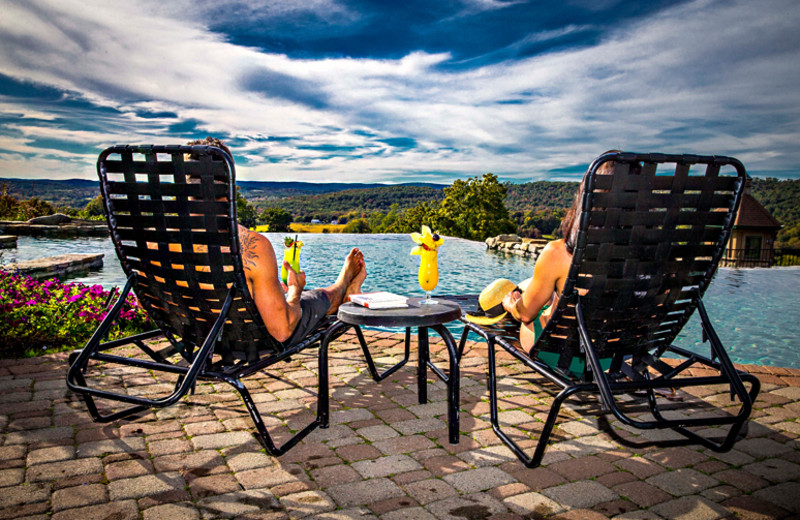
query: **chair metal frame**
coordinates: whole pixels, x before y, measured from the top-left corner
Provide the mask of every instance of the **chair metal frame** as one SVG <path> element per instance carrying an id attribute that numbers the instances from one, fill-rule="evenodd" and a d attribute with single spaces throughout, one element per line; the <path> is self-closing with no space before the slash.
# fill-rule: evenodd
<path id="1" fill-rule="evenodd" d="M 221 381 L 230 385 L 239 393 L 256 427 L 256 437 L 270 455 L 283 455 L 316 428 L 329 427 L 328 345 L 338 335 L 329 333 L 337 323 L 331 315 L 300 342 L 288 348 L 271 338 L 249 293 L 243 267 L 237 225 L 234 161 L 221 149 L 209 146 L 189 146 L 119 145 L 101 152 L 97 165 L 106 216 L 116 250 L 128 280 L 114 303 L 109 296 L 109 311 L 83 349 L 70 354 L 67 387 L 82 396 L 94 421 L 106 423 L 130 417 L 153 408 L 168 407 L 194 390 L 197 381 Z M 319 343 L 319 383 L 316 418 L 278 446 L 274 441 L 242 379 L 282 361 Z M 86 376 L 91 361 L 139 368 L 178 375 L 173 391 L 167 396 L 156 398 L 136 396 L 87 385 Z M 115 320 L 119 318 L 125 298 L 132 290 L 158 329 L 111 342 L 103 342 Z M 106 353 L 112 348 L 135 345 L 153 361 Z M 133 406 L 108 414 L 101 414 L 94 400 L 108 400 Z M 158 352 L 145 342 L 161 337 L 168 339 L 168 346 Z M 184 278 L 182 285 L 161 275 L 168 271 Z M 202 239 L 208 251 L 198 255 L 194 239 Z M 192 269 L 193 259 L 211 266 L 205 271 Z M 201 178 L 200 184 L 186 183 L 189 172 Z M 175 243 L 183 245 L 180 254 L 172 251 L 169 246 Z M 196 161 L 185 161 L 186 153 L 200 158 Z"/>
<path id="2" fill-rule="evenodd" d="M 559 304 L 534 346 L 526 354 L 519 345 L 519 325 L 509 319 L 492 326 L 480 326 L 461 318 L 465 325 L 460 344 L 462 350 L 470 331 L 480 335 L 488 342 L 490 413 L 493 430 L 527 468 L 540 466 L 563 402 L 579 393 L 598 395 L 604 408 L 624 424 L 639 429 L 670 429 L 716 452 L 730 451 L 748 418 L 761 386 L 756 376 L 735 369 L 704 308 L 702 297 L 711 281 L 728 240 L 747 176 L 744 166 L 733 157 L 681 155 L 612 153 L 601 156 L 591 164 L 583 197 L 579 231 L 570 272 Z M 498 415 L 497 354 L 498 345 L 530 369 L 560 387 L 543 426 L 536 446 L 531 456 L 501 428 Z M 718 384 L 728 385 L 732 401 L 735 397 L 740 405 L 737 413 L 719 417 L 686 417 L 669 420 L 658 405 L 655 389 L 672 389 Z M 603 265 L 603 254 L 624 256 L 625 248 L 613 249 L 626 240 L 632 241 L 633 256 L 647 255 L 641 251 L 658 249 L 662 260 L 676 264 L 685 263 L 691 287 L 669 287 L 670 279 L 658 281 L 656 272 L 644 275 L 624 259 L 611 290 L 602 287 L 604 268 L 615 269 L 621 266 Z M 667 206 L 669 196 L 698 203 L 702 210 L 691 211 L 712 222 L 710 230 L 692 224 L 686 208 L 676 207 L 661 211 L 662 215 L 644 215 L 649 222 L 630 223 L 638 216 L 621 212 L 605 214 L 604 206 L 621 199 L 630 211 L 645 209 L 649 200 L 656 199 Z M 699 315 L 704 342 L 711 344 L 709 358 L 671 344 L 696 308 Z M 641 420 L 630 416 L 619 403 L 617 395 L 645 391 L 652 420 Z M 609 176 L 596 174 L 601 165 L 612 160 L 615 164 L 615 176 L 641 170 L 642 180 L 634 179 L 617 191 Z M 677 229 L 673 243 L 661 249 L 638 241 L 650 232 L 637 226 L 651 227 L 668 234 Z M 640 316 L 633 304 L 639 299 L 650 303 L 645 312 L 648 321 L 660 326 L 649 331 L 635 325 Z M 730 426 L 721 441 L 690 430 L 710 426 Z M 657 179 L 656 168 L 665 163 L 675 163 L 675 178 Z M 559 353 L 558 365 L 552 367 L 536 357 L 542 351 Z M 698 365 L 713 370 L 718 375 L 686 376 L 687 370 Z M 568 369 L 573 357 L 585 359 L 583 374 L 575 374 Z M 737 170 L 734 179 L 720 180 L 719 169 L 729 165 Z M 478 305 L 474 295 L 460 302 L 467 313 Z M 689 176 L 690 166 L 705 165 L 705 176 Z M 683 360 L 675 367 L 659 358 L 668 353 Z M 698 240 L 696 258 L 685 244 L 690 240 Z M 597 241 L 602 236 L 612 237 L 617 242 L 608 246 Z M 598 296 L 592 299 L 592 283 L 599 282 Z M 600 364 L 603 358 L 611 358 L 608 370 Z M 619 306 L 603 315 L 603 306 Z M 624 316 L 626 303 L 631 305 L 630 316 Z M 707 191 L 701 189 L 705 181 L 712 185 Z M 675 183 L 668 194 L 667 183 Z M 590 292 L 579 293 L 579 287 Z"/>

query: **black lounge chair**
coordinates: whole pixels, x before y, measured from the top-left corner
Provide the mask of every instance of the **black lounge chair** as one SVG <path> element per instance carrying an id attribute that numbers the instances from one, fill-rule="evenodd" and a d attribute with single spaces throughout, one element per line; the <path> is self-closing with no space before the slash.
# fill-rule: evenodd
<path id="1" fill-rule="evenodd" d="M 95 422 L 112 422 L 153 408 L 170 406 L 194 389 L 197 380 L 221 381 L 232 385 L 242 398 L 257 429 L 257 437 L 270 455 L 282 455 L 317 427 L 327 428 L 329 420 L 327 345 L 334 335 L 325 334 L 336 320 L 331 316 L 301 342 L 287 349 L 268 334 L 246 285 L 237 228 L 235 172 L 232 159 L 221 149 L 207 146 L 116 146 L 101 152 L 97 165 L 105 211 L 115 248 L 128 279 L 125 287 L 85 347 L 71 355 L 66 385 L 82 396 Z M 319 383 L 316 418 L 278 447 L 273 441 L 242 378 L 265 369 L 319 343 Z M 113 391 L 100 382 L 90 388 L 85 375 L 96 363 L 120 365 L 178 375 L 171 394 L 153 398 Z M 158 329 L 121 340 L 103 342 L 131 289 Z M 133 406 L 104 415 L 99 412 L 94 400 L 99 398 Z M 107 350 L 128 345 L 139 348 L 139 357 L 108 354 Z M 165 337 L 167 346 L 158 351 L 145 341 Z M 198 182 L 187 182 L 187 175 L 199 178 Z M 191 153 L 196 160 L 184 159 Z"/>
<path id="2" fill-rule="evenodd" d="M 744 166 L 734 158 L 681 155 L 615 153 L 602 155 L 592 164 L 582 203 L 583 210 L 573 260 L 561 299 L 533 348 L 527 354 L 519 347 L 519 325 L 507 318 L 493 326 L 482 326 L 466 321 L 460 349 L 471 331 L 488 340 L 491 423 L 495 432 L 528 468 L 540 465 L 563 402 L 576 393 L 598 394 L 605 413 L 610 412 L 625 425 L 642 429 L 670 428 L 688 438 L 685 442 L 698 443 L 719 453 L 730 450 L 747 419 L 760 388 L 758 378 L 736 370 L 712 326 L 702 300 L 728 241 L 746 178 Z M 496 351 L 498 345 L 523 364 L 562 388 L 552 404 L 534 452 L 530 456 L 499 426 Z M 657 401 L 657 390 L 716 384 L 728 385 L 732 400 L 738 400 L 738 413 L 666 418 Z M 710 342 L 709 358 L 671 344 L 696 309 L 699 314 L 704 341 Z M 628 408 L 616 398 L 618 394 L 636 394 L 646 397 L 649 418 L 632 417 Z M 729 425 L 721 440 L 699 429 Z M 608 161 L 615 161 L 614 175 L 596 175 L 599 166 Z M 475 296 L 459 301 L 467 313 L 476 307 Z M 689 368 L 705 368 L 708 375 L 686 375 Z M 681 360 L 670 364 L 661 359 L 666 354 Z M 743 382 L 750 383 L 749 393 Z"/>

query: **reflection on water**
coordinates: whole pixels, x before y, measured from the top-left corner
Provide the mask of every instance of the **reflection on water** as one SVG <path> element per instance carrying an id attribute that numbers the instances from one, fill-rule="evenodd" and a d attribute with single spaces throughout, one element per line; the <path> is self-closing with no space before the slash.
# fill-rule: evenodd
<path id="1" fill-rule="evenodd" d="M 800 368 L 800 344 L 797 339 L 795 324 L 800 323 L 800 306 L 797 301 L 800 290 L 800 268 L 795 267 L 764 269 L 719 269 L 704 298 L 704 302 L 715 329 L 734 362 Z M 701 330 L 699 320 L 695 314 L 681 333 L 676 344 L 704 354 L 709 354 L 709 345 L 701 343 Z"/>
<path id="2" fill-rule="evenodd" d="M 65 254 L 92 254 L 103 253 L 103 267 L 98 270 L 78 273 L 66 279 L 89 284 L 99 284 L 108 289 L 114 286 L 122 286 L 125 282 L 125 275 L 120 265 L 110 238 L 96 237 L 83 237 L 78 239 L 19 236 L 17 242 L 17 248 L 2 250 L 1 262 L 7 264 L 40 258 Z"/>
<path id="3" fill-rule="evenodd" d="M 721 270 L 717 276 L 720 280 L 716 283 L 720 286 L 720 292 L 727 290 L 728 294 L 734 294 L 746 284 L 746 270 L 742 269 L 724 269 L 726 270 Z"/>
<path id="4" fill-rule="evenodd" d="M 705 304 L 718 334 L 735 362 L 800 368 L 800 347 L 793 324 L 800 323 L 800 307 L 797 296 L 800 292 L 800 267 L 763 269 L 720 269 L 705 296 Z M 364 284 L 364 291 L 385 290 L 413 296 L 424 296 L 417 282 L 418 257 L 409 255 L 414 242 L 406 235 L 308 234 L 301 234 L 300 238 L 305 244 L 301 258 L 301 268 L 306 271 L 308 288 L 330 285 L 338 274 L 343 260 L 350 248 L 358 247 L 364 252 L 369 276 Z M 518 282 L 532 275 L 533 266 L 530 260 L 515 256 L 487 252 L 483 243 L 447 237 L 439 252 L 440 283 L 433 294 L 478 293 L 495 278 L 504 277 Z M 7 263 L 67 253 L 104 253 L 104 267 L 98 271 L 70 278 L 84 283 L 101 284 L 106 288 L 124 284 L 125 278 L 110 240 L 106 238 L 63 239 L 19 237 L 17 249 L 3 250 L 2 262 Z M 708 355 L 708 345 L 702 343 L 699 322 L 695 315 L 680 334 L 676 344 Z M 277 255 L 282 255 L 283 234 L 264 234 L 272 243 Z"/>

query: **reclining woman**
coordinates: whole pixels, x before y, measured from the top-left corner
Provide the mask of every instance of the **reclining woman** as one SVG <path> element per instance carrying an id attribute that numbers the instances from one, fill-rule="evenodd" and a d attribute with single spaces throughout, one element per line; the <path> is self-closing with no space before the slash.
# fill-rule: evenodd
<path id="1" fill-rule="evenodd" d="M 520 322 L 520 344 L 526 350 L 532 347 L 548 321 L 553 309 L 555 309 L 567 278 L 572 261 L 579 223 L 580 210 L 586 182 L 588 175 L 584 175 L 583 179 L 577 191 L 572 205 L 563 219 L 559 229 L 563 239 L 555 240 L 548 243 L 537 258 L 534 268 L 533 277 L 522 292 L 515 290 L 506 295 L 502 303 L 505 310 L 516 320 Z M 597 171 L 597 175 L 610 175 L 614 173 L 614 162 L 604 162 Z M 615 153 L 619 150 L 610 150 L 604 153 Z"/>

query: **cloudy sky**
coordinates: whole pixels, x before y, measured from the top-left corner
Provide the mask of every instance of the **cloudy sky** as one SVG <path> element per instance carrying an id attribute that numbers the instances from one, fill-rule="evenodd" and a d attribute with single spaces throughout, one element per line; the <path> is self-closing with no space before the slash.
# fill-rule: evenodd
<path id="1" fill-rule="evenodd" d="M 597 154 L 614 147 L 629 151 L 734 155 L 743 161 L 752 175 L 800 178 L 800 13 L 795 0 L 616 1 L 612 0 L 170 0 L 115 1 L 107 0 L 0 0 L 0 178 L 95 179 L 94 160 L 103 147 L 119 143 L 172 144 L 212 134 L 226 140 L 233 148 L 239 179 L 373 182 L 444 181 L 492 172 L 504 180 L 575 179 Z"/>

